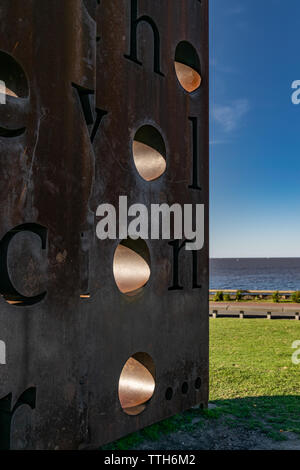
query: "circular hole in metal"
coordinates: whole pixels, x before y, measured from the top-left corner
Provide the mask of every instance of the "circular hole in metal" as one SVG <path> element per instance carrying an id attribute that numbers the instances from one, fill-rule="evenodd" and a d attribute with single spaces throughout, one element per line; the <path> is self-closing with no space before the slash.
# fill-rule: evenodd
<path id="1" fill-rule="evenodd" d="M 17 98 L 26 98 L 29 93 L 28 82 L 25 74 L 22 68 L 16 60 L 10 55 L 5 52 L 0 51 L 0 93 Z"/>
<path id="2" fill-rule="evenodd" d="M 128 359 L 122 370 L 119 381 L 119 386 L 118 390 L 120 403 L 125 413 L 134 416 L 139 414 L 145 410 L 147 404 L 153 396 L 155 389 L 155 366 L 153 360 L 147 353 L 139 352 Z"/>
<path id="3" fill-rule="evenodd" d="M 178 80 L 181 85 L 187 92 L 192 93 L 200 87 L 202 81 L 201 72 L 201 66 L 199 58 L 196 50 L 190 43 L 186 41 L 181 41 L 178 45 L 176 49 L 175 58 L 175 69 Z"/>
<path id="4" fill-rule="evenodd" d="M 201 388 L 202 382 L 200 377 L 198 377 L 195 381 L 195 388 L 198 390 Z"/>
<path id="5" fill-rule="evenodd" d="M 188 390 L 188 383 L 186 382 L 184 382 L 182 386 L 182 392 L 183 394 L 187 394 Z"/>
<path id="6" fill-rule="evenodd" d="M 158 130 L 154 127 L 150 125 L 143 125 L 136 133 L 133 142 L 133 156 L 135 165 L 138 172 L 143 179 L 149 182 L 158 179 L 166 171 L 166 147 L 163 138 Z"/>
<path id="7" fill-rule="evenodd" d="M 165 396 L 166 400 L 170 401 L 172 399 L 173 395 L 173 389 L 170 387 L 168 387 L 166 391 Z"/>
<path id="8" fill-rule="evenodd" d="M 145 241 L 141 239 L 134 240 L 129 238 L 121 242 L 116 249 L 113 262 L 113 272 L 116 284 L 120 291 L 124 294 L 132 296 L 140 292 L 142 288 L 146 285 L 150 277 L 151 272 L 150 265 L 150 253 L 147 245 Z"/>

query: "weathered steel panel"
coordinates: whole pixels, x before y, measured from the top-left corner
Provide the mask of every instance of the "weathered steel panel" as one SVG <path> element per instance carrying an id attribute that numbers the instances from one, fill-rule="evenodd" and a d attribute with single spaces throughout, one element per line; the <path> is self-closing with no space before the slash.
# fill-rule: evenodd
<path id="1" fill-rule="evenodd" d="M 101 445 L 200 403 L 206 406 L 208 398 L 208 52 L 208 0 L 100 0 L 2 0 L 0 7 L 0 77 L 7 85 L 6 104 L 0 104 L 0 339 L 6 343 L 6 364 L 0 364 L 0 448 L 71 449 Z M 119 196 L 128 196 L 128 205 L 136 203 L 205 204 L 205 245 L 201 251 L 192 253 L 181 249 L 177 260 L 175 243 L 164 240 L 146 240 L 151 275 L 148 283 L 133 296 L 121 293 L 114 279 L 113 263 L 115 251 L 121 240 L 99 240 L 96 236 L 97 206 L 105 201 L 118 207 Z M 166 171 L 155 181 L 145 181 L 135 167 L 132 149 L 134 137 L 140 127 L 150 125 L 159 132 L 165 143 Z M 202 79 L 200 87 L 193 93 L 186 92 L 177 79 L 174 63 L 177 45 L 183 41 L 193 45 L 200 61 L 194 64 Z M 136 402 L 137 408 L 123 409 L 119 397 L 119 379 L 127 360 L 133 357 L 122 385 L 126 388 L 139 369 L 146 404 Z M 187 63 L 193 61 L 192 48 L 187 54 Z M 155 391 L 148 396 L 154 379 Z"/>

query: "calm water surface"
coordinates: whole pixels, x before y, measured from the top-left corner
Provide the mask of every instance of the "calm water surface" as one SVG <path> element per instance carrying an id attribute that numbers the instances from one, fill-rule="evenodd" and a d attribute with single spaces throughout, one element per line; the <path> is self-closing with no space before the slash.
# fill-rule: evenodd
<path id="1" fill-rule="evenodd" d="M 300 258 L 257 258 L 247 259 L 210 259 L 210 289 L 216 289 L 275 290 L 300 290 Z"/>

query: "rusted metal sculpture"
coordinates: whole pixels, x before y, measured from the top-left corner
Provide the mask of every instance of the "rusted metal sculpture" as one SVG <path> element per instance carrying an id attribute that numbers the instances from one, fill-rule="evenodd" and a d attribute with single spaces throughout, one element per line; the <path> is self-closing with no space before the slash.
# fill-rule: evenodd
<path id="1" fill-rule="evenodd" d="M 22 0 L 2 0 L 0 11 L 0 79 L 5 85 L 5 104 L 0 105 L 0 335 L 3 359 L 0 363 L 0 448 L 65 449 L 96 447 L 198 404 L 207 405 L 208 390 L 208 0 Z M 199 252 L 184 251 L 185 240 L 114 240 L 99 241 L 96 236 L 96 209 L 102 201 L 117 205 L 120 195 L 127 195 L 129 203 L 205 204 L 205 247 Z"/>

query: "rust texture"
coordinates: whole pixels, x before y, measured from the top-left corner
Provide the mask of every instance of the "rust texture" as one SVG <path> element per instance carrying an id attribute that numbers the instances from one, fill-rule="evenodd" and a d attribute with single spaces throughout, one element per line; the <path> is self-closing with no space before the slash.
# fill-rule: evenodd
<path id="1" fill-rule="evenodd" d="M 99 446 L 198 404 L 207 405 L 208 397 L 208 97 L 208 0 L 0 0 L 0 79 L 6 82 L 6 104 L 0 104 L 0 339 L 6 346 L 6 364 L 0 364 L 0 449 L 74 449 Z M 130 295 L 120 291 L 114 277 L 115 252 L 121 240 L 100 241 L 96 236 L 96 209 L 103 201 L 118 206 L 119 195 L 128 196 L 128 203 L 205 204 L 205 246 L 200 252 L 176 251 L 182 243 L 165 240 L 149 240 L 137 250 L 141 266 L 150 266 L 151 274 L 147 284 Z M 141 126 L 151 126 L 158 130 L 165 144 L 165 152 L 155 155 L 163 174 L 142 178 L 135 164 L 133 139 Z M 181 48 L 175 61 L 177 47 L 182 41 L 191 44 L 199 57 L 186 92 L 176 75 L 176 69 L 188 74 L 187 64 L 180 65 L 180 54 L 185 54 L 185 47 Z M 121 245 L 125 258 L 132 247 Z M 195 92 L 188 92 L 201 83 Z"/>

